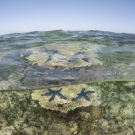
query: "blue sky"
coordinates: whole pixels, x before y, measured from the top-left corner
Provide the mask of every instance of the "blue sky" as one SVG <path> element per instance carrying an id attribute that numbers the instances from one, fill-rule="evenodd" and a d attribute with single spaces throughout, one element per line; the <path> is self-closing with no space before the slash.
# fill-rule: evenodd
<path id="1" fill-rule="evenodd" d="M 61 29 L 64 30 L 96 30 L 109 31 L 121 33 L 123 32 L 126 33 L 135 33 L 135 0 L 0 0 L 0 35 L 11 33 L 17 33 L 35 31 L 45 31 Z"/>

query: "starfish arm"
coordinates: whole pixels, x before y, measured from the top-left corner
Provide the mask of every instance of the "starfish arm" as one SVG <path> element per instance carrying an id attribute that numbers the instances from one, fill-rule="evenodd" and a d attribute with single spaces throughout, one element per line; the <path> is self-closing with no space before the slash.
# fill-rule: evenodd
<path id="1" fill-rule="evenodd" d="M 84 95 L 84 98 L 88 101 L 90 101 L 90 98 L 86 95 Z"/>
<path id="2" fill-rule="evenodd" d="M 84 87 L 81 91 L 81 94 L 83 91 L 83 94 L 85 89 Z"/>
<path id="3" fill-rule="evenodd" d="M 88 94 L 95 93 L 95 91 L 89 91 L 85 92 L 85 94 Z"/>
<path id="4" fill-rule="evenodd" d="M 60 93 L 57 93 L 57 95 L 58 95 L 63 99 L 68 99 Z"/>
<path id="5" fill-rule="evenodd" d="M 81 98 L 83 96 L 79 95 L 77 97 L 72 99 L 72 101 L 75 101 Z"/>
<path id="6" fill-rule="evenodd" d="M 61 87 L 57 92 L 59 92 L 63 89 Z"/>
<path id="7" fill-rule="evenodd" d="M 41 94 L 41 96 L 50 96 L 52 94 L 49 92 L 47 93 Z"/>
<path id="8" fill-rule="evenodd" d="M 49 92 L 53 92 L 53 90 L 52 90 L 49 88 L 48 87 Z"/>
<path id="9" fill-rule="evenodd" d="M 51 98 L 50 97 L 49 101 L 50 103 L 53 99 L 54 101 L 55 95 L 54 93 Z"/>

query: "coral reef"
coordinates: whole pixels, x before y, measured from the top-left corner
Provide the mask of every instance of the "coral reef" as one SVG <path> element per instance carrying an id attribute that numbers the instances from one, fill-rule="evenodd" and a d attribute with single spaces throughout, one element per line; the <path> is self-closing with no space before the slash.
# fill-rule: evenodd
<path id="1" fill-rule="evenodd" d="M 135 116 L 134 118 L 135 110 L 135 104 L 134 106 L 135 98 L 135 82 L 124 82 L 98 82 L 86 84 L 80 84 L 77 88 L 77 85 L 72 86 L 76 92 L 74 96 L 81 91 L 80 87 L 85 87 L 87 91 L 91 88 L 95 88 L 95 94 L 96 94 L 95 98 L 92 98 L 92 101 L 89 106 L 79 107 L 73 109 L 75 110 L 71 110 L 66 113 L 62 113 L 61 111 L 56 111 L 49 109 L 43 108 L 39 105 L 38 101 L 32 99 L 31 94 L 36 93 L 36 90 L 28 91 L 8 91 L 0 92 L 0 134 L 3 135 L 51 135 L 57 134 L 62 135 L 83 135 L 87 134 L 98 135 L 109 135 L 107 134 L 116 135 L 135 135 Z M 81 98 L 80 101 L 87 102 L 86 98 Z M 64 96 L 64 93 L 62 93 L 66 86 L 62 86 L 62 90 L 61 92 Z M 60 100 L 67 101 L 58 97 L 59 96 L 54 97 Z M 55 99 L 48 103 L 56 102 Z M 51 97 L 43 96 L 49 99 Z M 48 92 L 47 89 L 43 91 Z M 92 94 L 88 94 L 89 97 Z M 73 94 L 72 91 L 69 92 Z"/>

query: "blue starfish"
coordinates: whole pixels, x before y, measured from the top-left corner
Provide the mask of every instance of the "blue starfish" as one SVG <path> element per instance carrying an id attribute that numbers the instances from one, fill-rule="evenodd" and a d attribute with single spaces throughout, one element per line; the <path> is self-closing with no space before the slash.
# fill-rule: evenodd
<path id="1" fill-rule="evenodd" d="M 40 96 L 48 96 L 52 95 L 52 96 L 49 100 L 50 103 L 53 99 L 54 101 L 55 95 L 61 96 L 60 97 L 63 99 L 68 99 L 59 92 L 63 89 L 62 88 L 58 89 L 60 90 L 54 91 L 50 89 L 47 89 L 50 91 L 47 93 L 45 93 Z"/>
<path id="2" fill-rule="evenodd" d="M 88 94 L 95 93 L 95 91 L 90 91 L 84 92 L 85 88 L 83 88 L 81 92 L 78 94 L 77 93 L 78 96 L 77 97 L 72 99 L 72 101 L 75 101 L 83 97 L 87 100 L 90 101 L 90 98 L 86 95 Z"/>

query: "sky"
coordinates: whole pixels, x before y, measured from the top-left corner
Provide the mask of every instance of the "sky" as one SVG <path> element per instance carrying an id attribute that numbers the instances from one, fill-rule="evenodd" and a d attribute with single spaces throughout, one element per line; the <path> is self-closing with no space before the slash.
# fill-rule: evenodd
<path id="1" fill-rule="evenodd" d="M 114 32 L 121 33 L 134 33 L 135 35 L 135 0 L 0 0 L 0 35 L 2 35 L 12 33 L 18 33 L 36 31 L 41 31 L 62 30 L 97 30 Z"/>

